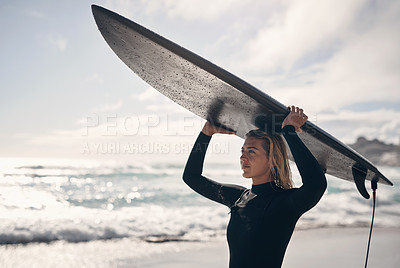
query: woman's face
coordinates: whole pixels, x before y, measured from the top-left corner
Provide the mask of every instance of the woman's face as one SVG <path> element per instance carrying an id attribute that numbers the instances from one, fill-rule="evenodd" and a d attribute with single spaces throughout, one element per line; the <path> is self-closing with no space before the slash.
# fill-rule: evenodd
<path id="1" fill-rule="evenodd" d="M 263 146 L 263 140 L 252 137 L 247 137 L 242 148 L 242 154 L 240 158 L 241 167 L 243 171 L 243 177 L 248 178 L 252 178 L 254 185 L 264 183 L 270 181 L 270 167 L 269 167 L 267 154 Z"/>

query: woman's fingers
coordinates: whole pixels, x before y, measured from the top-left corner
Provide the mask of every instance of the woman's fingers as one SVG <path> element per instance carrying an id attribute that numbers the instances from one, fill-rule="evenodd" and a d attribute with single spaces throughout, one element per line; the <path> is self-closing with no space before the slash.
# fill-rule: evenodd
<path id="1" fill-rule="evenodd" d="M 217 126 L 213 125 L 211 122 L 207 121 L 204 126 L 202 132 L 209 136 L 211 136 L 214 134 L 236 134 L 236 132 L 234 131 L 228 130 L 224 128 Z"/>
<path id="2" fill-rule="evenodd" d="M 304 112 L 303 109 L 293 105 L 288 107 L 290 112 L 283 122 L 282 124 L 282 128 L 283 127 L 287 125 L 292 125 L 295 127 L 296 131 L 301 132 L 301 128 L 300 127 L 307 121 L 308 117 Z"/>
<path id="3" fill-rule="evenodd" d="M 215 132 L 215 133 L 226 134 L 235 134 L 235 132 L 233 131 L 228 130 L 221 127 L 214 126 Z"/>
<path id="4" fill-rule="evenodd" d="M 294 106 L 290 106 L 289 108 L 290 112 L 296 113 L 297 114 L 306 120 L 308 119 L 308 117 L 305 113 L 304 115 L 304 110 L 302 108 Z"/>

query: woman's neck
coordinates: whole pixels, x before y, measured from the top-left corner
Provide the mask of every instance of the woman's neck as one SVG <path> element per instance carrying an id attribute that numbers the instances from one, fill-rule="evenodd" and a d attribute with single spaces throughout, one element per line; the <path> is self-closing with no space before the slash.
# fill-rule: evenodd
<path id="1" fill-rule="evenodd" d="M 258 178 L 252 178 L 252 184 L 254 185 L 258 185 L 273 181 L 273 180 L 269 175 L 268 177 Z"/>

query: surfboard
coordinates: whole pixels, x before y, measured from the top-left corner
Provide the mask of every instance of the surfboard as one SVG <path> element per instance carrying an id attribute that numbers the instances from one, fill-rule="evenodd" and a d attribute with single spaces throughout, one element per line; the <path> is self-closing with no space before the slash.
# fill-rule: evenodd
<path id="1" fill-rule="evenodd" d="M 118 57 L 137 75 L 154 88 L 170 99 L 197 115 L 227 129 L 236 131 L 238 136 L 243 138 L 249 130 L 259 128 L 279 132 L 281 124 L 288 112 L 287 107 L 262 91 L 236 76 L 194 53 L 142 26 L 118 14 L 99 6 L 93 5 L 92 10 L 98 28 L 105 40 Z M 365 180 L 374 181 L 382 184 L 393 185 L 370 161 L 328 133 L 308 120 L 303 126 L 299 136 L 313 154 L 325 172 L 338 178 L 354 182 L 362 196 L 370 198 L 365 186 Z"/>

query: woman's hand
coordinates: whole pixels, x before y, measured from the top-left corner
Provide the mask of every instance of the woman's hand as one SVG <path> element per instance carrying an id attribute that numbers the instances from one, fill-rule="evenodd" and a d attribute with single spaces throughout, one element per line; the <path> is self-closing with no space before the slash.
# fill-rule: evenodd
<path id="1" fill-rule="evenodd" d="M 236 132 L 227 130 L 221 127 L 220 127 L 213 125 L 208 121 L 207 121 L 204 126 L 202 130 L 203 133 L 208 136 L 213 136 L 211 135 L 219 133 L 222 134 L 236 134 Z"/>
<path id="2" fill-rule="evenodd" d="M 290 112 L 286 117 L 282 123 L 282 128 L 287 125 L 291 125 L 294 126 L 296 131 L 298 132 L 302 132 L 302 131 L 300 127 L 307 121 L 308 117 L 303 113 L 303 109 L 299 108 L 300 107 L 291 106 L 290 108 L 289 106 Z"/>

